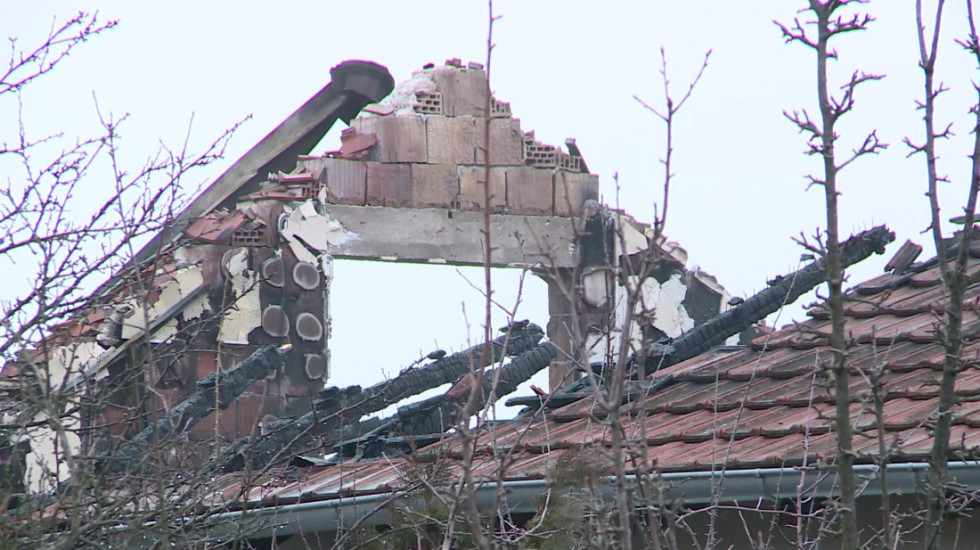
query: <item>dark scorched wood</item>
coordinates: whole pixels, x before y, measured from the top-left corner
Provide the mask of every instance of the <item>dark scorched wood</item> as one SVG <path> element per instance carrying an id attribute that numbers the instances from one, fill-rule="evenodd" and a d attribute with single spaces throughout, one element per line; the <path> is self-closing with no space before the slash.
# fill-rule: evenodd
<path id="1" fill-rule="evenodd" d="M 310 413 L 295 419 L 282 420 L 274 426 L 269 434 L 257 439 L 243 438 L 233 444 L 220 460 L 222 471 L 236 471 L 250 467 L 263 468 L 277 460 L 284 459 L 319 448 L 329 448 L 341 441 L 361 436 L 360 421 L 363 416 L 379 411 L 396 402 L 439 386 L 457 381 L 472 370 L 479 361 L 483 343 L 420 367 L 406 370 L 393 379 L 362 390 L 359 385 L 341 389 L 334 387 L 323 390 Z M 544 336 L 544 332 L 538 325 L 531 324 L 494 339 L 484 367 L 497 362 L 505 356 L 519 355 L 534 348 Z"/>
<path id="2" fill-rule="evenodd" d="M 469 390 L 455 399 L 444 395 L 437 396 L 401 407 L 393 418 L 383 422 L 381 426 L 361 437 L 346 441 L 335 448 L 346 456 L 373 457 L 380 456 L 394 444 L 400 451 L 411 451 L 416 442 L 419 446 L 431 442 L 432 438 L 455 426 L 461 419 L 457 416 L 469 398 Z M 509 364 L 485 372 L 480 396 L 473 410 L 481 409 L 492 395 L 494 401 L 516 390 L 519 385 L 550 364 L 558 355 L 557 347 L 550 342 L 544 342 L 512 359 Z M 500 374 L 495 388 L 493 382 Z M 413 436 L 422 436 L 417 442 Z"/>
<path id="3" fill-rule="evenodd" d="M 694 357 L 724 343 L 727 338 L 739 333 L 787 304 L 791 303 L 826 280 L 826 263 L 820 259 L 797 271 L 781 278 L 762 291 L 747 299 L 742 304 L 716 316 L 704 324 L 677 338 L 664 347 L 666 353 L 650 354 L 646 363 L 648 373 Z M 852 237 L 841 244 L 841 263 L 844 268 L 864 260 L 873 253 L 883 254 L 885 245 L 895 240 L 895 234 L 883 226 L 877 226 Z"/>

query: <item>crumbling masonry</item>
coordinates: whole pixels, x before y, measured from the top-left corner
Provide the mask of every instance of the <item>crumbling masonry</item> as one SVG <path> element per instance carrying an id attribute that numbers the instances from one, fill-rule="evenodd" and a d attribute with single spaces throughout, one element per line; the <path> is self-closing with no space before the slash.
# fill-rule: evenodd
<path id="1" fill-rule="evenodd" d="M 512 115 L 511 106 L 492 97 L 486 114 L 487 76 L 481 65 L 450 60 L 443 66 L 428 65 L 396 88 L 385 68 L 366 62 L 346 62 L 331 71 L 333 81 L 233 165 L 138 255 L 139 267 L 117 275 L 93 297 L 91 309 L 56 330 L 52 338 L 24 360 L 45 365 L 51 378 L 68 375 L 68 387 L 108 393 L 108 403 L 81 419 L 91 435 L 74 445 L 106 456 L 203 390 L 199 380 L 228 372 L 259 351 L 291 344 L 277 365 L 213 411 L 180 426 L 189 441 L 207 445 L 217 437 L 240 442 L 272 429 L 293 430 L 293 422 L 329 405 L 330 393 L 320 395 L 331 368 L 328 344 L 331 330 L 329 293 L 335 258 L 463 265 L 484 264 L 482 239 L 484 186 L 491 186 L 492 266 L 529 268 L 548 279 L 550 312 L 546 344 L 529 344 L 534 356 L 513 369 L 516 382 L 550 362 L 552 390 L 574 380 L 581 367 L 602 359 L 603 338 L 628 338 L 638 346 L 651 337 L 674 338 L 722 312 L 728 296 L 710 275 L 685 269 L 686 252 L 670 242 L 651 243 L 649 227 L 600 205 L 598 176 L 590 173 L 575 141 L 567 140 L 565 149 L 542 143 Z M 659 246 L 665 260 L 647 281 L 637 281 L 653 313 L 624 328 L 625 302 L 609 274 L 621 260 L 651 249 Z M 337 151 L 315 156 L 308 154 L 338 119 L 349 123 Z M 27 433 L 36 455 L 52 454 L 42 429 Z M 364 398 L 359 389 L 338 391 L 361 406 L 378 398 Z M 340 444 L 345 434 L 326 436 L 318 429 L 319 444 Z M 595 238 L 595 226 L 615 232 L 616 239 Z M 412 386 L 411 396 L 433 385 Z"/>

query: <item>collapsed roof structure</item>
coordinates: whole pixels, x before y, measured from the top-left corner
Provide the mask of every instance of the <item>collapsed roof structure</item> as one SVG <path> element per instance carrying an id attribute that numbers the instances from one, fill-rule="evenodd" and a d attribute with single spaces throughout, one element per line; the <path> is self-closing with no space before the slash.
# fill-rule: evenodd
<path id="1" fill-rule="evenodd" d="M 333 81 L 235 163 L 136 255 L 134 266 L 103 284 L 81 315 L 54 329 L 52 337 L 22 356 L 27 363 L 42 366 L 48 380 L 66 379 L 65 388 L 80 400 L 91 390 L 105 396 L 105 403 L 80 425 L 85 440 L 72 433 L 72 451 L 120 457 L 136 452 L 133 443 L 159 431 L 181 433 L 198 452 L 209 452 L 216 436 L 235 446 L 267 430 L 286 432 L 314 422 L 325 432 L 319 417 L 345 408 L 320 393 L 329 374 L 329 292 L 335 258 L 462 265 L 482 265 L 483 189 L 489 184 L 493 267 L 532 268 L 548 279 L 551 316 L 546 332 L 549 340 L 528 376 L 549 365 L 552 389 L 574 379 L 577 366 L 602 357 L 599 351 L 581 352 L 573 339 L 589 339 L 594 349 L 607 332 L 609 315 L 622 315 L 607 273 L 594 264 L 648 250 L 648 228 L 623 213 L 594 208 L 585 220 L 585 204 L 598 204 L 598 177 L 590 173 L 574 140 L 566 141 L 567 152 L 536 140 L 511 113 L 510 105 L 491 96 L 483 67 L 450 59 L 444 67 L 428 65 L 396 88 L 386 68 L 367 62 L 346 62 L 331 70 Z M 662 295 L 647 328 L 639 320 L 623 333 L 637 340 L 648 334 L 672 337 L 716 315 L 728 297 L 710 275 L 685 271 L 686 253 L 676 245 L 661 242 L 665 267 L 644 286 L 649 295 Z M 368 414 L 440 383 L 455 382 L 472 359 L 454 355 L 434 362 L 434 369 L 458 360 L 452 376 L 421 377 L 426 383 L 381 399 L 378 393 L 358 406 Z M 55 470 L 56 452 L 42 429 L 19 435 L 35 441 L 25 462 L 40 474 Z M 264 371 L 238 368 L 254 353 L 287 343 L 293 347 Z M 308 154 L 337 120 L 348 122 L 337 151 L 314 157 Z M 583 230 L 599 219 L 601 231 L 616 231 L 623 239 L 596 239 Z M 509 353 L 534 351 L 522 344 L 527 327 L 513 333 Z M 40 372 L 11 364 L 4 374 Z M 355 400 L 358 391 L 344 390 L 338 394 Z M 517 359 L 502 372 L 518 372 Z M 531 330 L 539 341 L 544 331 Z"/>
<path id="2" fill-rule="evenodd" d="M 257 537 L 336 531 L 354 520 L 380 525 L 388 521 L 382 503 L 413 490 L 408 474 L 413 464 L 439 462 L 452 478 L 465 454 L 454 431 L 464 421 L 460 406 L 475 394 L 480 405 L 500 399 L 543 368 L 549 368 L 550 391 L 507 401 L 524 409 L 513 421 L 485 423 L 477 433 L 472 475 L 480 483 L 494 480 L 508 487 L 508 513 L 526 518 L 536 512 L 535 496 L 551 484 L 554 470 L 575 461 L 599 479 L 608 475 L 608 412 L 595 392 L 609 366 L 622 360 L 632 370 L 633 382 L 623 398 L 620 423 L 632 435 L 644 433 L 642 468 L 655 468 L 688 504 L 707 502 L 722 481 L 727 499 L 786 498 L 789 475 L 813 495 L 831 495 L 826 469 L 813 468 L 830 456 L 834 435 L 825 411 L 832 399 L 821 378 L 830 355 L 826 315 L 818 306 L 802 325 L 743 339 L 741 347 L 723 345 L 825 280 L 822 260 L 775 280 L 760 293 L 737 304 L 709 274 L 686 269 L 686 253 L 628 215 L 599 206 L 598 176 L 591 174 L 574 139 L 566 141 L 566 151 L 537 141 L 512 115 L 510 105 L 491 96 L 482 66 L 450 60 L 443 66 L 428 65 L 396 88 L 386 69 L 368 62 L 345 62 L 332 70 L 333 81 L 236 163 L 137 255 L 138 267 L 116 276 L 93 297 L 93 306 L 24 359 L 70 381 L 68 389 L 105 392 L 109 399 L 85 423 L 86 437 L 73 443 L 113 472 L 145 467 L 143 449 L 162 434 L 179 433 L 220 476 L 200 506 L 219 540 L 245 518 L 255 522 Z M 334 258 L 479 266 L 486 260 L 480 239 L 484 206 L 491 210 L 494 266 L 529 268 L 548 280 L 550 317 L 547 327 L 515 321 L 481 354 L 483 343 L 454 354 L 435 353 L 390 380 L 368 387 L 323 387 L 329 378 L 330 294 Z M 943 351 L 933 340 L 935 312 L 944 299 L 935 261 L 913 264 L 910 259 L 891 273 L 855 288 L 846 302 L 856 368 L 879 365 L 888 384 L 886 431 L 895 438 L 888 452 L 909 476 L 895 478 L 913 491 L 936 395 L 922 379 L 937 368 Z M 845 267 L 883 250 L 895 235 L 878 226 L 842 243 Z M 962 437 L 951 458 L 965 461 L 976 446 L 975 408 L 962 404 L 953 421 Z M 52 458 L 42 428 L 24 431 L 32 447 L 7 446 L 28 467 Z M 309 153 L 337 119 L 349 123 L 337 151 L 311 157 Z M 9 364 L 1 377 L 10 400 L 30 390 L 17 364 Z M 405 406 L 384 420 L 373 415 L 395 403 L 448 383 L 449 392 Z M 656 260 L 637 272 L 632 302 L 615 273 L 651 256 Z M 878 426 L 859 399 L 852 410 L 859 440 Z M 962 482 L 980 487 L 978 469 L 964 461 L 953 468 Z M 859 444 L 868 475 L 874 474 L 876 450 L 870 440 Z M 609 356 L 625 339 L 632 358 Z M 962 396 L 973 397 L 971 376 L 957 386 Z M 491 204 L 481 202 L 489 184 Z M 866 389 L 857 377 L 855 395 Z"/>

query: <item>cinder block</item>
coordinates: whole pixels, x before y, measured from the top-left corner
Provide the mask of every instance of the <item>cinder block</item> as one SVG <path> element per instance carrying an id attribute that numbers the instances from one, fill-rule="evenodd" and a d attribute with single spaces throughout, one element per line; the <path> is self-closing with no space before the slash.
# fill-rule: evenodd
<path id="1" fill-rule="evenodd" d="M 361 117 L 354 120 L 352 125 L 360 134 L 374 133 L 377 137 L 377 143 L 371 155 L 372 160 L 389 163 L 420 162 L 427 162 L 426 133 L 424 117 L 420 115 L 393 115 L 374 117 Z"/>
<path id="2" fill-rule="evenodd" d="M 447 164 L 461 165 L 475 164 L 475 133 L 474 118 L 470 116 L 452 117 L 432 116 L 427 118 L 426 125 L 428 156 L 428 162 L 432 164 Z"/>
<path id="3" fill-rule="evenodd" d="M 373 206 L 405 207 L 411 205 L 412 187 L 411 169 L 409 164 L 389 164 L 374 162 L 366 163 L 367 169 L 367 182 L 366 205 Z"/>
<path id="4" fill-rule="evenodd" d="M 425 114 L 443 115 L 441 92 L 426 92 L 420 91 L 415 93 L 417 104 L 414 109 L 416 113 Z"/>
<path id="5" fill-rule="evenodd" d="M 590 199 L 599 200 L 599 181 L 597 175 L 578 172 L 560 171 L 555 173 L 555 195 L 554 210 L 556 215 L 569 217 L 581 215 L 584 201 Z"/>
<path id="6" fill-rule="evenodd" d="M 552 213 L 553 197 L 553 172 L 549 170 L 537 169 L 529 167 L 511 167 L 506 169 L 507 203 L 508 212 L 514 214 L 547 215 Z"/>
<path id="7" fill-rule="evenodd" d="M 327 202 L 332 204 L 353 205 L 364 206 L 366 199 L 367 162 L 332 158 L 322 159 L 322 168 L 319 175 L 319 181 L 327 189 Z"/>
<path id="8" fill-rule="evenodd" d="M 459 166 L 458 170 L 459 178 L 459 202 L 461 210 L 482 211 L 484 203 L 485 175 L 485 166 Z M 505 168 L 492 168 L 490 176 L 490 207 L 492 212 L 503 212 L 506 208 L 506 183 Z"/>
<path id="9" fill-rule="evenodd" d="M 543 168 L 554 168 L 558 166 L 558 156 L 560 152 L 557 147 L 539 142 L 534 140 L 534 135 L 533 131 L 524 136 L 523 141 L 523 160 L 525 165 Z"/>
<path id="10" fill-rule="evenodd" d="M 490 119 L 490 130 L 491 142 L 490 152 L 491 166 L 519 166 L 523 165 L 524 134 L 521 130 L 519 119 L 505 118 Z M 477 164 L 483 164 L 486 157 L 484 127 L 484 118 L 475 118 L 476 148 Z"/>
<path id="11" fill-rule="evenodd" d="M 412 206 L 419 208 L 452 208 L 459 192 L 459 178 L 457 166 L 448 164 L 411 164 L 412 190 Z"/>

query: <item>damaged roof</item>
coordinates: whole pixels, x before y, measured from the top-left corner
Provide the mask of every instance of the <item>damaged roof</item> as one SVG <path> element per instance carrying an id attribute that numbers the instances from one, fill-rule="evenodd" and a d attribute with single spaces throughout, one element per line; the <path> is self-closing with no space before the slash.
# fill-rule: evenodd
<path id="1" fill-rule="evenodd" d="M 836 456 L 836 435 L 832 426 L 834 398 L 828 372 L 833 357 L 829 344 L 830 321 L 824 308 L 811 307 L 810 320 L 755 338 L 749 346 L 719 348 L 654 372 L 645 384 L 647 392 L 637 391 L 624 407 L 621 419 L 628 440 L 637 441 L 644 434 L 645 463 L 668 476 L 672 473 L 736 476 L 750 469 L 793 469 L 826 467 Z M 872 468 L 880 455 L 877 423 L 870 400 L 869 373 L 880 372 L 884 412 L 882 426 L 889 463 L 904 464 L 909 472 L 928 459 L 932 441 L 930 428 L 938 403 L 938 379 L 945 353 L 936 336 L 947 301 L 936 259 L 862 283 L 848 293 L 845 308 L 851 371 L 852 416 L 856 462 Z M 488 424 L 476 439 L 475 480 L 501 477 L 509 485 L 548 480 L 564 461 L 588 460 L 599 472 L 610 472 L 607 451 L 612 442 L 604 410 L 595 398 L 584 398 L 560 407 L 528 411 L 513 422 Z M 285 478 L 283 470 L 272 470 L 245 494 L 234 476 L 222 480 L 211 504 L 226 506 L 240 496 L 255 505 L 268 506 L 382 494 L 410 487 L 412 464 L 443 462 L 451 480 L 461 470 L 462 441 L 450 435 L 444 441 L 420 447 L 413 457 L 347 461 L 326 467 L 306 468 Z M 980 283 L 974 283 L 964 295 L 964 360 L 968 366 L 957 379 L 949 460 L 973 461 L 980 446 L 980 312 Z M 980 273 L 980 244 L 970 249 L 969 273 Z"/>

